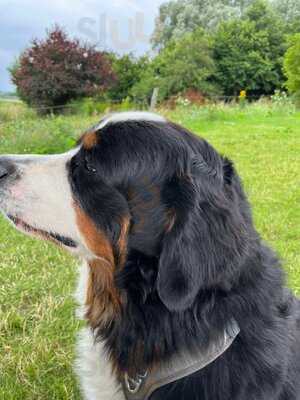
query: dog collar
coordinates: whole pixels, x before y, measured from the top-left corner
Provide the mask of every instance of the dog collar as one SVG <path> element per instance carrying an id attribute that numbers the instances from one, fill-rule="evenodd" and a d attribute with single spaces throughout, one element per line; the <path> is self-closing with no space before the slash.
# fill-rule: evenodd
<path id="1" fill-rule="evenodd" d="M 122 383 L 125 396 L 127 400 L 148 400 L 152 393 L 159 388 L 173 382 L 188 376 L 202 369 L 214 361 L 224 353 L 231 345 L 241 330 L 236 322 L 232 320 L 224 330 L 224 332 L 205 349 L 196 349 L 193 353 L 186 351 L 175 355 L 166 363 L 161 364 L 155 369 L 137 375 L 133 378 L 125 374 Z"/>

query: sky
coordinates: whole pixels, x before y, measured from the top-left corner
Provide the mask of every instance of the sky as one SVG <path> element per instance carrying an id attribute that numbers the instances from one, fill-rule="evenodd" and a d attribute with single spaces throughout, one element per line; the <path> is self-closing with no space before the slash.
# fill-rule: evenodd
<path id="1" fill-rule="evenodd" d="M 159 5 L 165 0 L 40 0 L 0 0 L 0 91 L 13 91 L 14 87 L 11 83 L 7 69 L 30 43 L 31 39 L 44 37 L 46 30 L 57 24 L 65 28 L 71 37 L 76 37 L 86 42 L 97 45 L 100 50 L 112 50 L 119 53 L 132 52 L 139 55 L 150 49 L 150 36 L 153 30 L 155 18 L 158 14 Z"/>

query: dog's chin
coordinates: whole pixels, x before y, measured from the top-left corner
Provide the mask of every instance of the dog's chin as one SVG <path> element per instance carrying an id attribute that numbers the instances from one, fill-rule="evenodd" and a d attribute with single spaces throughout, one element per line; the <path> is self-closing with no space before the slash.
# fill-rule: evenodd
<path id="1" fill-rule="evenodd" d="M 76 249 L 78 246 L 76 242 L 72 239 L 68 237 L 53 232 L 49 232 L 34 226 L 26 222 L 19 217 L 8 214 L 7 216 L 8 218 L 18 230 L 30 236 L 44 240 L 50 241 L 60 246 L 66 247 L 70 249 Z"/>

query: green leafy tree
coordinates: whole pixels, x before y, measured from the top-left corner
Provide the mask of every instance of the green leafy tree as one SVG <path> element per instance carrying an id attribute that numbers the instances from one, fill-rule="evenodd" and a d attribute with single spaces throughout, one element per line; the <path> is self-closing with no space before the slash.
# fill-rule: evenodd
<path id="1" fill-rule="evenodd" d="M 177 0 L 164 3 L 160 6 L 159 15 L 156 20 L 155 29 L 153 34 L 152 41 L 154 48 L 162 49 L 170 40 L 175 40 L 181 37 L 187 33 L 195 30 L 200 27 L 209 32 L 215 31 L 219 23 L 243 15 L 245 10 L 254 0 Z"/>
<path id="2" fill-rule="evenodd" d="M 141 76 L 147 67 L 149 63 L 149 58 L 146 56 L 139 58 L 134 57 L 132 54 L 127 54 L 120 56 L 112 55 L 112 62 L 113 70 L 116 76 L 116 81 L 112 88 L 109 90 L 108 95 L 111 100 L 120 102 L 130 96 L 132 87 L 139 82 Z"/>
<path id="3" fill-rule="evenodd" d="M 284 69 L 287 79 L 286 85 L 290 93 L 296 95 L 297 99 L 300 100 L 300 33 L 294 35 L 290 40 L 290 46 L 287 51 L 284 58 Z"/>
<path id="4" fill-rule="evenodd" d="M 275 9 L 279 14 L 281 16 L 285 23 L 287 32 L 292 33 L 300 32 L 300 1 L 298 0 L 273 0 L 272 3 Z"/>
<path id="5" fill-rule="evenodd" d="M 299 0 L 273 0 L 272 3 L 276 9 L 280 12 L 283 18 L 287 21 L 293 20 L 296 17 L 300 17 L 300 4 Z"/>
<path id="6" fill-rule="evenodd" d="M 204 94 L 208 94 L 216 91 L 215 85 L 211 82 L 215 69 L 212 57 L 212 45 L 210 37 L 204 33 L 202 29 L 199 29 L 194 32 L 187 34 L 177 41 L 170 41 L 167 45 L 152 62 L 141 77 L 140 82 L 134 87 L 132 92 L 134 97 L 138 99 L 149 99 L 152 93 L 154 87 L 158 87 L 160 100 L 165 99 L 191 88 L 199 91 Z"/>
<path id="7" fill-rule="evenodd" d="M 241 90 L 246 89 L 250 94 L 255 95 L 269 94 L 273 93 L 275 89 L 282 86 L 284 79 L 282 68 L 283 56 L 286 49 L 285 32 L 284 25 L 281 19 L 268 4 L 268 3 L 262 0 L 256 0 L 247 10 L 243 19 L 237 19 L 221 24 L 215 36 L 214 54 L 217 70 L 217 81 L 222 87 L 226 95 L 237 95 Z"/>

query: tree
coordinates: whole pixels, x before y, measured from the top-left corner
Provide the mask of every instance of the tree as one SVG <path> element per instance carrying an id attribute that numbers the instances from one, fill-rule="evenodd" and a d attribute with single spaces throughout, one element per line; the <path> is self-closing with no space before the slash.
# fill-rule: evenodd
<path id="1" fill-rule="evenodd" d="M 212 45 L 210 37 L 204 33 L 202 29 L 197 29 L 195 32 L 186 34 L 178 41 L 170 41 L 166 47 L 162 50 L 152 62 L 142 76 L 139 83 L 133 87 L 133 96 L 140 101 L 143 98 L 149 99 L 155 86 L 159 88 L 159 99 L 162 100 L 166 99 L 173 95 L 176 95 L 188 89 L 194 89 L 204 94 L 214 93 L 216 89 L 212 83 L 212 77 L 214 73 L 214 63 L 212 57 Z"/>
<path id="2" fill-rule="evenodd" d="M 69 102 L 67 101 L 85 96 L 92 96 L 101 93 L 112 85 L 115 79 L 110 60 L 104 53 L 97 51 L 94 47 L 87 45 L 81 45 L 78 40 L 70 40 L 62 29 L 57 26 L 47 32 L 47 38 L 44 40 L 34 40 L 29 48 L 22 53 L 16 64 L 11 70 L 12 81 L 16 85 L 18 94 L 22 100 L 32 106 L 49 108 L 50 111 Z"/>
<path id="3" fill-rule="evenodd" d="M 273 0 L 272 3 L 276 11 L 277 11 L 284 21 L 286 25 L 287 32 L 291 33 L 295 33 L 300 31 L 300 1 L 298 0 Z"/>
<path id="4" fill-rule="evenodd" d="M 282 16 L 286 21 L 290 21 L 292 20 L 296 17 L 300 17 L 300 4 L 299 0 L 273 0 L 272 3 L 277 10 L 279 11 Z"/>
<path id="5" fill-rule="evenodd" d="M 220 23 L 230 19 L 239 17 L 243 15 L 246 9 L 254 0 L 177 0 L 164 3 L 160 6 L 159 15 L 156 20 L 155 29 L 152 37 L 152 41 L 154 48 L 161 49 L 172 39 L 177 39 L 189 32 L 192 32 L 200 27 L 209 32 L 215 31 Z"/>
<path id="6" fill-rule="evenodd" d="M 115 83 L 109 91 L 108 94 L 109 98 L 114 101 L 121 101 L 126 98 L 130 96 L 132 87 L 139 82 L 141 76 L 147 67 L 149 60 L 147 56 L 136 58 L 131 54 L 127 54 L 120 56 L 112 55 L 112 62 L 113 70 L 117 78 Z"/>
<path id="7" fill-rule="evenodd" d="M 242 20 L 238 19 L 221 24 L 215 36 L 214 54 L 217 70 L 217 80 L 222 87 L 226 95 L 237 95 L 242 89 L 246 89 L 250 94 L 259 96 L 265 94 L 272 94 L 276 88 L 281 88 L 284 80 L 282 69 L 283 56 L 286 49 L 286 45 L 283 22 L 270 6 L 264 0 L 256 0 L 246 11 L 245 16 Z"/>
<path id="8" fill-rule="evenodd" d="M 286 85 L 290 93 L 296 95 L 299 100 L 300 98 L 300 33 L 299 33 L 290 38 L 290 46 L 287 51 L 284 58 L 284 69 L 287 79 Z"/>

